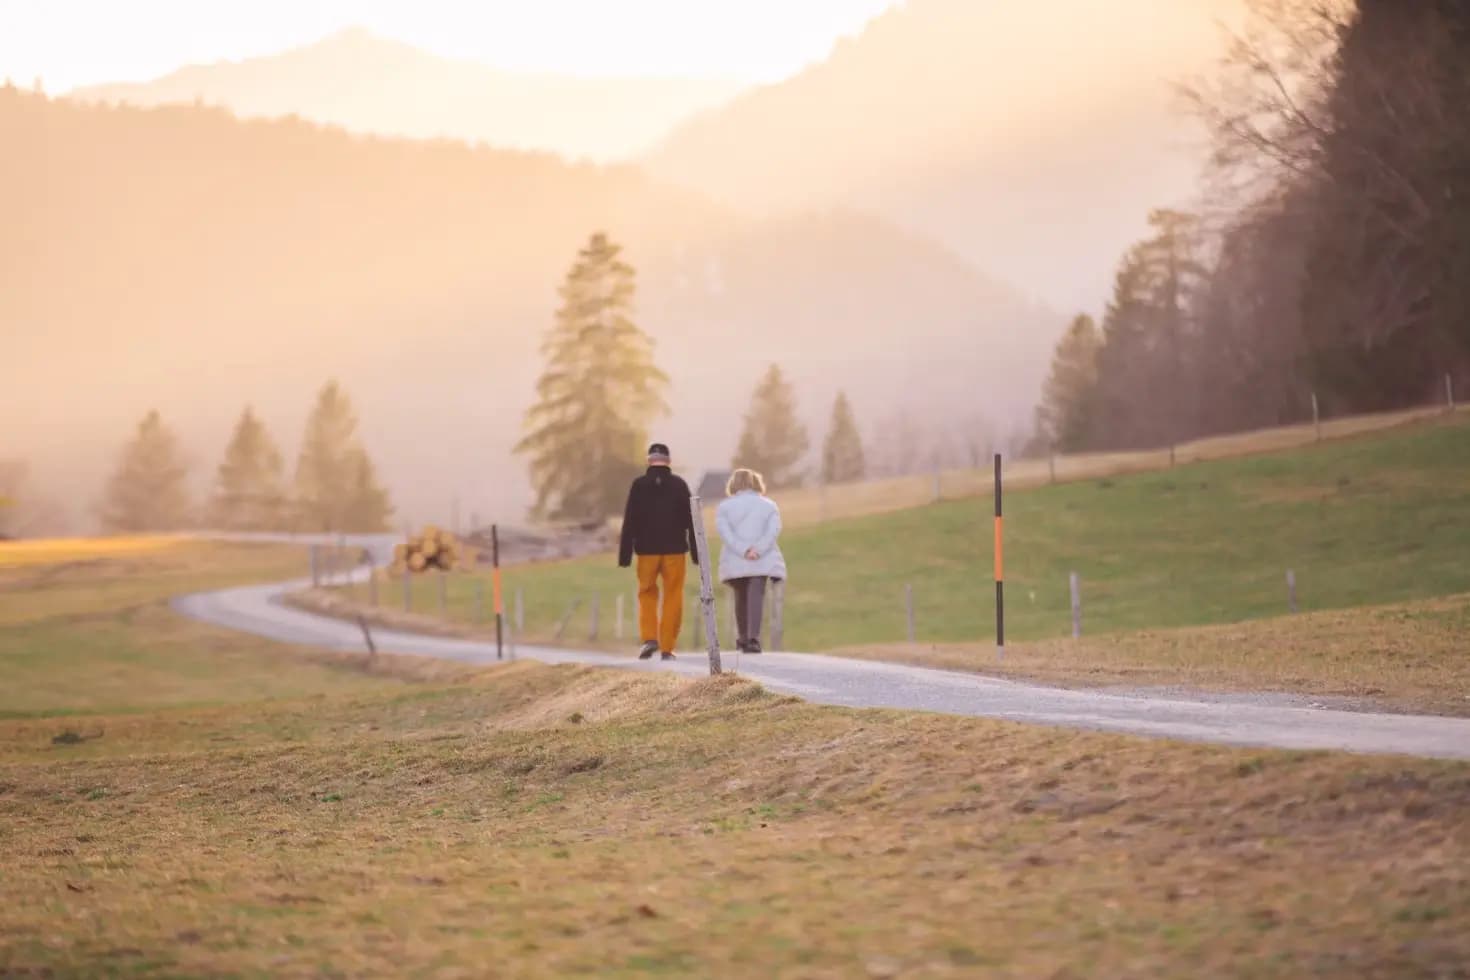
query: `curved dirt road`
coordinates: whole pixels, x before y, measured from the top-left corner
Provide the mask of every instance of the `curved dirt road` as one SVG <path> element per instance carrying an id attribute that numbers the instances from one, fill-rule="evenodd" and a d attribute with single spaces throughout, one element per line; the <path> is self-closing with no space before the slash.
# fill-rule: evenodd
<path id="1" fill-rule="evenodd" d="M 1470 719 L 1352 712 L 1222 698 L 1122 694 L 1062 689 L 904 665 L 787 653 L 743 657 L 737 669 L 771 689 L 823 704 L 922 710 L 1050 725 L 1240 745 L 1470 759 Z M 352 651 L 365 650 L 357 625 L 287 607 L 282 598 L 305 583 L 290 582 L 182 596 L 172 601 L 176 611 L 197 620 L 285 642 Z M 480 663 L 495 662 L 494 644 L 376 629 L 372 632 L 378 650 Z M 518 655 L 550 663 L 579 663 L 638 670 L 672 670 L 684 675 L 704 676 L 708 669 L 704 656 L 687 655 L 669 664 L 574 650 L 521 647 Z M 725 654 L 726 669 L 737 668 L 735 654 Z"/>

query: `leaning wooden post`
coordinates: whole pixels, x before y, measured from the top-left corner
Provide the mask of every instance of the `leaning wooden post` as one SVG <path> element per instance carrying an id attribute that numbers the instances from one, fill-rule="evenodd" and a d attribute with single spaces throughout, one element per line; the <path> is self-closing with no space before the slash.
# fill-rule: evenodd
<path id="1" fill-rule="evenodd" d="M 1080 579 L 1077 572 L 1072 571 L 1069 576 L 1072 624 L 1072 635 L 1074 639 L 1080 638 L 1082 629 L 1081 612 Z"/>
<path id="2" fill-rule="evenodd" d="M 696 494 L 691 496 L 690 503 L 695 544 L 699 555 L 700 585 L 700 607 L 704 615 L 710 675 L 718 675 L 722 673 L 719 638 L 715 618 L 715 602 L 710 571 L 711 555 L 707 543 L 700 497 Z"/>
<path id="3" fill-rule="evenodd" d="M 1003 577 L 1003 522 L 1002 499 L 1002 456 L 997 452 L 994 456 L 994 565 L 996 616 L 997 659 L 1003 659 L 1004 651 L 1004 600 Z"/>
<path id="4" fill-rule="evenodd" d="M 911 644 L 915 643 L 916 639 L 915 614 L 914 606 L 913 589 L 912 584 L 905 584 L 905 597 L 907 632 L 907 641 Z"/>
<path id="5" fill-rule="evenodd" d="M 492 524 L 491 529 L 492 560 L 493 608 L 496 625 L 496 637 L 497 661 L 504 658 L 503 624 L 504 619 L 502 582 L 500 564 L 500 553 L 498 537 L 498 525 Z M 520 591 L 518 589 L 516 597 L 516 606 L 517 620 L 516 631 L 520 632 L 523 610 Z"/>
<path id="6" fill-rule="evenodd" d="M 1444 378 L 1447 404 L 1447 410 L 1452 413 L 1455 409 L 1455 400 L 1453 382 L 1453 378 L 1450 373 L 1446 373 Z"/>
<path id="7" fill-rule="evenodd" d="M 1315 440 L 1320 441 L 1322 436 L 1318 396 L 1314 390 L 1311 394 L 1311 402 Z"/>
<path id="8" fill-rule="evenodd" d="M 1286 581 L 1288 593 L 1288 597 L 1289 611 L 1295 614 L 1298 610 L 1296 587 L 1296 578 L 1293 570 L 1289 569 L 1286 572 Z"/>

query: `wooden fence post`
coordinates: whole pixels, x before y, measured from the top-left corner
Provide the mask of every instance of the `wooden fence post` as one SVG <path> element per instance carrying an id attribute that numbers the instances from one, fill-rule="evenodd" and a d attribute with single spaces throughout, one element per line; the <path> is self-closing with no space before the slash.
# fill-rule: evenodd
<path id="1" fill-rule="evenodd" d="M 1314 390 L 1311 394 L 1311 402 L 1315 440 L 1320 441 L 1322 437 L 1319 405 L 1317 393 Z"/>
<path id="2" fill-rule="evenodd" d="M 1072 623 L 1072 635 L 1074 639 L 1080 638 L 1082 625 L 1081 618 L 1081 602 L 1079 574 L 1073 570 L 1069 576 Z"/>
<path id="3" fill-rule="evenodd" d="M 497 661 L 504 658 L 504 628 L 505 624 L 502 574 L 500 560 L 500 547 L 497 523 L 490 527 L 492 550 L 492 579 L 493 589 L 492 602 L 495 619 L 496 633 Z"/>
<path id="4" fill-rule="evenodd" d="M 1298 606 L 1296 588 L 1296 578 L 1293 570 L 1289 569 L 1286 572 L 1286 581 L 1288 592 L 1288 597 L 1289 611 L 1295 614 L 1298 610 Z"/>
<path id="5" fill-rule="evenodd" d="M 567 626 L 576 610 L 580 605 L 582 600 L 579 598 L 572 599 L 563 616 L 557 626 L 554 635 L 554 639 L 559 641 L 562 637 Z"/>
<path id="6" fill-rule="evenodd" d="M 310 572 L 311 580 L 313 589 L 320 587 L 320 567 L 319 546 L 314 543 L 309 546 Z"/>
<path id="7" fill-rule="evenodd" d="M 1453 376 L 1449 373 L 1445 373 L 1445 384 L 1447 407 L 1448 411 L 1453 412 L 1455 409 L 1455 400 L 1453 382 Z"/>
<path id="8" fill-rule="evenodd" d="M 907 641 L 911 644 L 916 643 L 916 633 L 914 599 L 912 584 L 905 584 L 905 598 L 907 633 Z"/>
<path id="9" fill-rule="evenodd" d="M 700 606 L 706 618 L 705 628 L 710 676 L 722 674 L 721 652 L 715 617 L 715 603 L 711 575 L 711 552 L 708 546 L 700 497 L 696 494 L 689 499 L 696 548 L 702 559 L 699 563 L 700 579 Z"/>

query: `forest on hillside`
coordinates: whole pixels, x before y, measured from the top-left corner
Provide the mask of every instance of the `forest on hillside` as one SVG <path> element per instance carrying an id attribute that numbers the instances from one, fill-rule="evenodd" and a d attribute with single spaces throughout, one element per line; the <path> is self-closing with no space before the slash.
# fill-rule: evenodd
<path id="1" fill-rule="evenodd" d="M 1111 300 L 1099 320 L 1079 315 L 1058 346 L 1041 408 L 1042 442 L 1060 451 L 1166 445 L 1189 437 L 1307 421 L 1317 412 L 1330 416 L 1389 410 L 1470 398 L 1470 70 L 1470 4 L 1462 0 L 1357 0 L 1353 4 L 1256 0 L 1253 18 L 1237 36 L 1217 72 L 1188 92 L 1214 139 L 1208 193 L 1196 212 L 1160 208 L 1150 216 L 1150 234 L 1122 256 Z"/>

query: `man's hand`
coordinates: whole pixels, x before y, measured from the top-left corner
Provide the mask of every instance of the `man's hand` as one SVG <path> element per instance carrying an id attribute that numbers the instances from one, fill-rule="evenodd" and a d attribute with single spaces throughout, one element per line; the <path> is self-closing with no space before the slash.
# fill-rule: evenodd
<path id="1" fill-rule="evenodd" d="M 747 549 L 744 556 L 747 560 L 756 561 L 760 556 L 756 549 L 752 548 Z"/>

